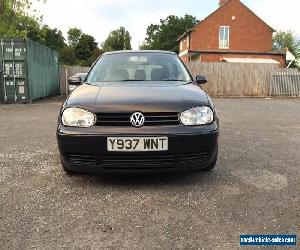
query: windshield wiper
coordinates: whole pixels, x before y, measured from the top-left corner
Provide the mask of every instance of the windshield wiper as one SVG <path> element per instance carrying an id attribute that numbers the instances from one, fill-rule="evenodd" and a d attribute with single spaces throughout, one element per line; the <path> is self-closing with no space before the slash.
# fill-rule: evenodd
<path id="1" fill-rule="evenodd" d="M 117 82 L 122 82 L 135 81 L 146 81 L 148 80 L 144 80 L 132 79 L 126 79 L 122 80 L 115 81 Z"/>
<path id="2" fill-rule="evenodd" d="M 173 79 L 169 79 L 167 80 L 162 80 L 165 81 L 169 81 L 182 82 L 186 84 L 193 83 L 193 81 L 189 80 L 183 80 Z"/>
<path id="3" fill-rule="evenodd" d="M 165 80 L 161 80 L 164 81 L 173 81 L 186 82 L 190 82 L 188 80 L 184 80 L 172 79 L 167 79 Z"/>
<path id="4" fill-rule="evenodd" d="M 167 82 L 171 82 L 174 81 L 178 82 L 182 82 L 186 84 L 193 83 L 192 81 L 178 80 L 177 79 L 175 80 L 171 79 L 173 80 L 163 80 L 157 81 L 147 80 L 143 80 L 127 79 L 123 79 L 125 80 L 111 81 L 102 81 L 94 82 L 97 83 L 102 83 L 119 82 L 142 82 L 140 81 L 149 82 L 162 82 L 160 81 L 165 82 L 163 81 Z M 84 82 L 84 83 L 90 85 L 92 85 L 95 84 L 91 82 Z"/>

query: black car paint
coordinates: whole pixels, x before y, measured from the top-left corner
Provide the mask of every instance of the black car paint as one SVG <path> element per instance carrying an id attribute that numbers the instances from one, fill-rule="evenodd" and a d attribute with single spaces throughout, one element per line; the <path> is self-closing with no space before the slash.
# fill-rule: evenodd
<path id="1" fill-rule="evenodd" d="M 209 96 L 204 92 L 200 86 L 194 83 L 176 82 L 163 82 L 140 81 L 138 82 L 105 82 L 94 85 L 85 83 L 78 87 L 68 98 L 63 105 L 59 118 L 59 122 L 57 133 L 58 144 L 64 166 L 68 169 L 77 172 L 97 173 L 114 172 L 138 172 L 195 170 L 208 167 L 216 157 L 218 145 L 219 123 L 215 108 Z M 95 113 L 105 112 L 110 113 L 134 112 L 138 111 L 142 112 L 177 112 L 179 116 L 181 112 L 194 107 L 203 105 L 211 107 L 214 113 L 214 121 L 210 124 L 202 126 L 185 126 L 181 124 L 174 126 L 144 126 L 140 128 L 131 127 L 103 126 L 93 126 L 89 128 L 77 128 L 64 126 L 61 122 L 62 113 L 65 108 L 72 107 L 79 107 Z M 152 136 L 168 136 L 169 140 L 169 148 L 168 152 L 143 152 L 125 153 L 108 152 L 106 148 L 106 138 L 109 136 L 139 136 L 143 137 Z M 142 161 L 137 162 L 136 168 L 126 165 L 126 162 L 132 164 L 136 163 L 134 156 L 149 159 L 146 157 L 168 157 L 172 155 L 172 166 L 164 167 L 157 165 L 146 164 Z M 90 164 L 85 164 L 83 162 L 76 164 L 70 164 L 67 156 L 71 154 L 74 155 L 95 156 L 95 161 Z M 189 154 L 198 154 L 202 152 L 208 153 L 206 162 L 196 161 L 179 161 Z M 115 162 L 117 167 L 106 168 L 103 160 L 107 158 L 119 160 Z M 132 159 L 130 162 L 125 159 Z"/>
<path id="2" fill-rule="evenodd" d="M 67 101 L 67 107 L 82 107 L 82 105 L 89 110 L 95 113 L 103 110 L 106 112 L 133 112 L 137 111 L 148 112 L 181 112 L 192 107 L 204 105 L 208 105 L 208 98 L 206 93 L 200 89 L 200 87 L 194 84 L 187 84 L 179 82 L 138 82 L 130 83 L 126 82 L 104 83 L 100 83 L 96 86 L 94 85 L 84 84 L 75 89 L 74 91 Z"/>

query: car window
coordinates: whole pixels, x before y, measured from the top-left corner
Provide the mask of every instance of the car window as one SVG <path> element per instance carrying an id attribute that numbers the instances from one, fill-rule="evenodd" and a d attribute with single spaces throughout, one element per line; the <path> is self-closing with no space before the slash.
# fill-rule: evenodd
<path id="1" fill-rule="evenodd" d="M 122 53 L 118 54 L 103 55 L 93 68 L 87 79 L 88 83 L 125 81 L 190 81 L 191 77 L 181 61 L 176 55 L 159 53 Z"/>

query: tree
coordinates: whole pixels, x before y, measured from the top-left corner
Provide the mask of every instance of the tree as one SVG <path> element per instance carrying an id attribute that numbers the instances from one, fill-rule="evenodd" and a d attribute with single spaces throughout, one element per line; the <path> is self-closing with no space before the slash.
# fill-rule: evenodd
<path id="1" fill-rule="evenodd" d="M 63 49 L 61 56 L 63 63 L 70 65 L 74 65 L 78 64 L 82 66 L 89 66 L 104 52 L 97 47 L 98 44 L 93 36 L 83 33 L 81 29 L 75 27 L 69 29 L 68 34 L 68 46 Z"/>
<path id="2" fill-rule="evenodd" d="M 179 17 L 172 15 L 169 16 L 165 19 L 161 19 L 159 25 L 151 24 L 147 29 L 146 38 L 144 44 L 139 49 L 150 49 L 167 50 L 175 52 L 179 51 L 177 39 L 181 35 L 188 29 L 192 28 L 199 22 L 196 17 L 187 14 L 183 17 Z"/>
<path id="3" fill-rule="evenodd" d="M 17 30 L 24 33 L 24 36 L 21 36 L 21 38 L 27 38 L 39 43 L 44 44 L 45 44 L 45 42 L 46 30 L 44 30 L 42 29 L 39 21 L 34 18 L 28 16 L 24 16 L 19 19 L 22 20 L 16 27 Z"/>
<path id="4" fill-rule="evenodd" d="M 98 57 L 104 53 L 102 49 L 99 49 L 98 47 L 96 48 L 95 48 L 93 52 L 91 57 L 86 61 L 86 66 L 90 66 L 96 61 Z"/>
<path id="5" fill-rule="evenodd" d="M 66 45 L 65 40 L 61 31 L 55 28 L 53 29 L 46 25 L 42 26 L 42 18 L 28 14 L 35 12 L 32 8 L 32 0 L 0 0 L 0 37 L 19 38 L 27 38 L 42 44 L 61 53 L 60 59 L 63 64 L 73 65 L 80 64 L 84 66 L 90 66 L 92 63 L 102 52 L 98 47 L 93 37 L 85 34 L 78 28 L 71 28 L 68 33 L 68 41 L 70 45 L 69 47 Z M 35 0 L 38 1 L 46 1 L 44 0 Z"/>
<path id="6" fill-rule="evenodd" d="M 61 51 L 66 45 L 61 31 L 56 29 L 51 29 L 46 25 L 41 27 L 42 19 L 43 18 L 34 16 L 27 14 L 31 11 L 35 12 L 35 10 L 32 10 L 32 0 L 0 0 L 0 36 L 5 37 L 16 38 L 14 37 L 23 38 L 27 38 L 40 43 L 52 49 L 57 51 Z"/>
<path id="7" fill-rule="evenodd" d="M 93 51 L 97 48 L 97 44 L 94 37 L 91 36 L 86 34 L 82 34 L 75 48 L 75 52 L 77 59 L 84 61 L 90 59 L 91 55 L 92 57 Z"/>
<path id="8" fill-rule="evenodd" d="M 105 41 L 102 46 L 104 51 L 106 52 L 110 51 L 123 50 L 131 50 L 131 37 L 129 33 L 124 27 L 120 27 L 120 28 L 111 32 L 110 33 L 108 37 Z"/>
<path id="9" fill-rule="evenodd" d="M 10 37 L 15 38 L 13 37 L 27 38 L 28 34 L 29 33 L 27 29 L 21 29 L 25 26 L 32 28 L 31 30 L 32 34 L 37 32 L 36 25 L 41 22 L 41 17 L 31 16 L 28 14 L 30 10 L 32 11 L 32 0 L 0 0 L 0 37 Z M 36 33 L 34 36 L 40 37 Z"/>
<path id="10" fill-rule="evenodd" d="M 77 61 L 74 48 L 68 47 L 68 46 L 64 48 L 63 48 L 60 54 L 60 59 L 63 64 L 68 65 L 76 65 L 77 63 Z"/>
<path id="11" fill-rule="evenodd" d="M 70 28 L 68 32 L 68 42 L 69 46 L 74 47 L 77 45 L 82 35 L 83 34 L 81 30 L 77 28 Z"/>
<path id="12" fill-rule="evenodd" d="M 53 29 L 50 28 L 46 25 L 42 28 L 44 36 L 44 41 L 45 39 L 44 45 L 50 48 L 59 52 L 65 47 L 66 47 L 65 40 L 61 31 L 55 28 Z"/>
<path id="13" fill-rule="evenodd" d="M 274 34 L 273 39 L 273 49 L 277 49 L 281 50 L 286 48 L 297 58 L 295 59 L 300 59 L 300 42 L 296 37 L 294 33 L 290 30 L 288 31 L 279 31 Z M 296 62 L 295 61 L 292 65 L 292 66 L 296 66 Z"/>

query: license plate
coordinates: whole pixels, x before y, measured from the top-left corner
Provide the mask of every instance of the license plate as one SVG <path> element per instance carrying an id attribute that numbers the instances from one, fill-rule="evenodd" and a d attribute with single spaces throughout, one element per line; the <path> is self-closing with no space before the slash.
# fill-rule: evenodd
<path id="1" fill-rule="evenodd" d="M 147 151 L 167 151 L 168 149 L 168 138 L 166 137 L 108 137 L 107 140 L 107 150 L 110 151 L 138 152 Z"/>

